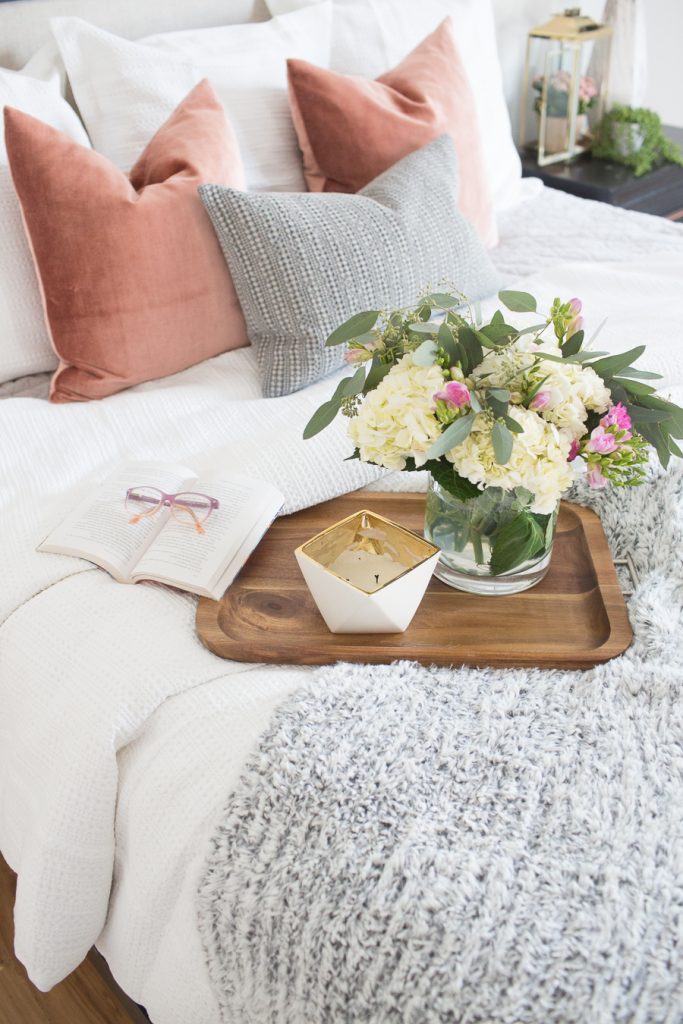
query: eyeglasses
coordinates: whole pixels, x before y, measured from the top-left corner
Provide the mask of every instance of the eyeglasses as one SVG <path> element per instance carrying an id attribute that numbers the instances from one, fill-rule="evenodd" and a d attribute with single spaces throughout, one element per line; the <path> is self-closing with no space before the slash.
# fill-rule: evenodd
<path id="1" fill-rule="evenodd" d="M 199 535 L 205 532 L 202 524 L 205 523 L 212 511 L 219 508 L 219 500 L 198 492 L 182 492 L 174 494 L 168 494 L 155 487 L 147 486 L 137 486 L 127 489 L 124 503 L 126 510 L 131 516 L 129 522 L 135 524 L 155 514 L 163 507 L 169 507 L 174 518 L 183 525 L 193 527 Z"/>

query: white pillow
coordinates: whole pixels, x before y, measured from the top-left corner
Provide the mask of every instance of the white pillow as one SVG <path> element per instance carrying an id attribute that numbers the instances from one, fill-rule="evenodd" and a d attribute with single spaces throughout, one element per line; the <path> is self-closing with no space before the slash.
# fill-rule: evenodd
<path id="1" fill-rule="evenodd" d="M 0 383 L 26 375 L 55 369 L 58 361 L 50 342 L 44 318 L 39 286 L 30 249 L 25 235 L 20 208 L 10 173 L 4 139 L 4 124 L 0 120 Z M 0 111 L 7 105 L 40 119 L 88 148 L 90 144 L 84 129 L 76 114 L 61 95 L 58 73 L 48 75 L 47 80 L 40 80 L 23 73 L 0 68 Z"/>
<path id="2" fill-rule="evenodd" d="M 492 0 L 351 0 L 334 0 L 333 37 L 331 67 L 339 72 L 375 77 L 393 67 L 448 15 L 452 17 L 455 36 L 474 95 L 486 169 L 496 210 L 500 211 L 518 202 L 520 195 L 521 163 L 513 140 L 509 114 L 505 99 L 502 72 L 498 56 Z M 320 0 L 267 0 L 271 13 L 279 16 L 289 11 L 310 9 Z"/>
<path id="3" fill-rule="evenodd" d="M 76 18 L 54 18 L 51 23 L 80 113 L 95 148 L 124 170 L 130 169 L 152 136 L 188 92 L 202 77 L 210 79 L 237 135 L 249 190 L 305 191 L 301 160 L 287 100 L 286 59 L 291 56 L 329 67 L 332 15 L 331 3 L 323 3 L 305 10 L 260 23 L 166 33 L 132 43 Z"/>

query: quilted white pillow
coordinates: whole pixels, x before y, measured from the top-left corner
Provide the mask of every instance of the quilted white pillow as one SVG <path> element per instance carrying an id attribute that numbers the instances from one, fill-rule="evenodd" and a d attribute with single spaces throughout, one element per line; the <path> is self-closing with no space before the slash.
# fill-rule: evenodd
<path id="1" fill-rule="evenodd" d="M 129 169 L 154 133 L 193 86 L 203 78 L 210 79 L 236 133 L 240 148 L 249 190 L 305 191 L 301 162 L 287 97 L 286 58 L 297 57 L 328 68 L 330 55 L 332 11 L 330 2 L 321 4 L 265 22 L 167 33 L 131 42 L 75 18 L 54 18 L 51 23 L 79 110 L 95 148 L 124 170 Z"/>
<path id="2" fill-rule="evenodd" d="M 501 210 L 518 202 L 521 165 L 512 135 L 496 41 L 494 16 L 491 0 L 351 0 L 334 0 L 333 38 L 331 68 L 345 73 L 376 77 L 394 66 L 448 15 L 452 17 L 455 36 L 474 95 L 485 164 L 496 209 Z M 266 0 L 272 15 L 281 15 L 286 12 L 310 10 L 320 0 Z"/>
<path id="3" fill-rule="evenodd" d="M 4 124 L 0 120 L 0 383 L 30 374 L 55 369 L 57 358 L 51 346 L 44 318 L 39 288 L 32 257 L 25 234 L 19 205 L 10 174 L 4 140 Z M 23 73 L 0 68 L 0 111 L 7 105 L 34 116 L 65 133 L 85 147 L 91 146 L 85 131 L 74 111 L 61 96 L 58 73 L 44 81 Z"/>

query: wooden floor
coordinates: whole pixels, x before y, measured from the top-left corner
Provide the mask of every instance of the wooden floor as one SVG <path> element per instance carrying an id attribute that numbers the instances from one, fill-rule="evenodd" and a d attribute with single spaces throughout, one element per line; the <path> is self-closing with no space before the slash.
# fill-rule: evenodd
<path id="1" fill-rule="evenodd" d="M 68 978 L 46 994 L 37 991 L 30 982 L 23 967 L 15 958 L 13 952 L 13 909 L 15 886 L 15 877 L 0 856 L 0 1024 L 130 1024 L 141 1019 L 136 1012 L 129 1013 L 101 975 L 93 959 L 89 958 Z"/>

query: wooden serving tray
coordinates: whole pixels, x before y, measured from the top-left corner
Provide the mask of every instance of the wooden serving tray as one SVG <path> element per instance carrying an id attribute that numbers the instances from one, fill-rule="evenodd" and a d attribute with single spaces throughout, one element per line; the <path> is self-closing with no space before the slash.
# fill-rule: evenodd
<path id="1" fill-rule="evenodd" d="M 385 664 L 397 659 L 415 660 L 426 665 L 513 666 L 540 666 L 560 668 L 586 668 L 614 657 L 630 646 L 632 633 L 622 593 L 600 520 L 591 510 L 562 502 L 551 565 L 546 578 L 532 589 L 512 596 L 478 596 L 457 591 L 433 578 L 411 625 L 404 634 L 332 634 L 328 630 L 304 582 L 294 556 L 294 549 L 325 527 L 365 507 L 422 534 L 425 494 L 353 493 L 276 520 L 220 602 L 201 598 L 197 613 L 197 631 L 205 646 L 221 657 L 244 662 L 319 665 L 343 661 Z"/>

